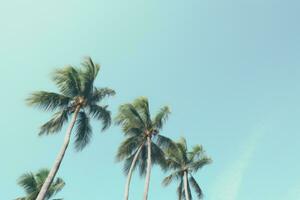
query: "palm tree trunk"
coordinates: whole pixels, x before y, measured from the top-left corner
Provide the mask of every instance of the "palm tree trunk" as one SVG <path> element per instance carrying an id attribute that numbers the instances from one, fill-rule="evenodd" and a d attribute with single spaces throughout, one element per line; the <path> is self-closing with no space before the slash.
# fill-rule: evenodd
<path id="1" fill-rule="evenodd" d="M 131 164 L 127 178 L 126 184 L 125 187 L 125 192 L 124 196 L 125 198 L 123 199 L 128 200 L 129 196 L 129 188 L 130 184 L 133 171 L 135 165 L 138 157 L 141 151 L 144 144 L 145 143 L 142 143 L 135 154 L 135 155 Z"/>
<path id="2" fill-rule="evenodd" d="M 147 148 L 148 146 L 147 153 L 148 153 L 147 158 L 147 169 L 145 182 L 144 197 L 143 199 L 146 200 L 148 199 L 148 194 L 150 181 L 151 169 L 151 161 L 152 163 L 151 158 L 151 138 L 149 135 L 147 138 Z"/>
<path id="3" fill-rule="evenodd" d="M 37 200 L 45 200 L 45 198 L 52 182 L 59 168 L 64 156 L 70 141 L 70 139 L 71 133 L 76 121 L 78 114 L 80 110 L 80 106 L 77 106 L 74 113 L 71 121 L 65 135 L 64 142 L 58 155 L 44 183 L 36 199 Z"/>
<path id="4" fill-rule="evenodd" d="M 191 200 L 189 199 L 188 188 L 188 180 L 187 171 L 184 171 L 184 185 L 185 199 L 187 200 Z"/>

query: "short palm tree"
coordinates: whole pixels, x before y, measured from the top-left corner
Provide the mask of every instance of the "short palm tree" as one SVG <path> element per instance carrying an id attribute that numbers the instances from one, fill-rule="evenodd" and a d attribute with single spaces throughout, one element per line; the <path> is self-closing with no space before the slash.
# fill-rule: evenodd
<path id="1" fill-rule="evenodd" d="M 162 107 L 155 117 L 151 118 L 149 107 L 148 99 L 144 97 L 140 97 L 132 103 L 128 103 L 120 106 L 118 114 L 116 118 L 116 123 L 121 126 L 126 138 L 119 147 L 117 155 L 117 160 L 120 161 L 125 160 L 124 165 L 124 171 L 127 175 L 127 179 L 125 187 L 125 195 L 124 193 L 125 200 L 128 200 L 130 183 L 133 171 L 139 165 L 140 175 L 146 174 L 144 196 L 143 200 L 147 200 L 150 180 L 151 168 L 152 163 L 155 164 L 159 164 L 163 167 L 165 163 L 164 154 L 162 148 L 168 148 L 173 142 L 169 139 L 159 134 L 159 132 L 162 128 L 171 110 L 166 106 Z"/>
<path id="2" fill-rule="evenodd" d="M 211 159 L 206 156 L 203 149 L 201 145 L 197 145 L 193 147 L 192 151 L 188 151 L 187 146 L 186 140 L 182 137 L 176 144 L 176 148 L 169 149 L 165 152 L 167 165 L 169 170 L 172 170 L 172 173 L 163 180 L 163 185 L 166 186 L 170 184 L 175 179 L 179 181 L 179 184 L 177 189 L 178 199 L 181 200 L 181 199 L 190 200 L 192 199 L 192 195 L 190 185 L 192 186 L 194 190 L 197 195 L 198 199 L 201 199 L 202 195 L 202 191 L 199 185 L 193 176 L 199 169 L 208 164 L 211 163 Z"/>
<path id="3" fill-rule="evenodd" d="M 54 133 L 59 132 L 68 119 L 72 116 L 71 120 L 67 129 L 64 142 L 51 170 L 36 200 L 44 200 L 52 182 L 57 172 L 62 161 L 69 143 L 73 127 L 76 126 L 75 133 L 75 146 L 76 150 L 82 150 L 90 142 L 92 134 L 92 129 L 90 125 L 90 117 L 101 120 L 103 125 L 102 130 L 104 130 L 110 126 L 111 122 L 111 115 L 107 105 L 99 105 L 99 102 L 104 98 L 115 94 L 114 90 L 107 88 L 100 88 L 94 87 L 94 83 L 100 68 L 99 64 L 94 64 L 91 58 L 86 58 L 82 64 L 82 68 L 77 68 L 72 66 L 68 66 L 64 68 L 54 71 L 53 80 L 59 89 L 60 93 L 41 91 L 33 93 L 27 100 L 28 104 L 34 106 L 41 108 L 46 111 L 55 111 L 53 118 L 43 125 L 41 127 L 39 135 L 48 135 Z"/>
<path id="4" fill-rule="evenodd" d="M 19 179 L 18 181 L 18 185 L 20 185 L 25 190 L 26 194 L 26 196 L 17 198 L 16 200 L 35 200 L 39 192 L 49 173 L 49 169 L 41 169 L 35 174 L 31 173 L 31 172 L 23 174 Z M 65 182 L 60 178 L 56 178 L 56 179 L 50 186 L 45 198 L 47 200 L 54 196 L 55 195 L 60 191 L 62 190 L 65 185 Z M 63 200 L 61 199 L 52 199 L 55 200 Z"/>

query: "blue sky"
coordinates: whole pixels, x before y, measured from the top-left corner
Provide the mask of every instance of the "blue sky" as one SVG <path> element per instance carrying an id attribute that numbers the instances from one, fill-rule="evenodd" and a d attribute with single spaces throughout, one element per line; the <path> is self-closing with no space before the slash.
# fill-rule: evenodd
<path id="1" fill-rule="evenodd" d="M 0 167 L 0 199 L 12 199 L 22 195 L 23 191 L 16 185 L 17 178 L 24 172 L 51 166 L 62 142 L 64 132 L 50 137 L 37 137 L 38 127 L 50 117 L 50 113 L 44 113 L 26 106 L 24 100 L 30 92 L 37 90 L 56 90 L 50 79 L 50 73 L 56 68 L 69 64 L 78 65 L 84 56 L 90 56 L 102 66 L 96 86 L 108 86 L 117 90 L 117 95 L 108 101 L 114 116 L 119 105 L 131 101 L 139 96 L 148 96 L 152 112 L 156 112 L 161 105 L 169 105 L 173 111 L 162 133 L 176 140 L 181 136 L 185 136 L 190 145 L 202 144 L 214 163 L 204 168 L 196 177 L 203 189 L 206 200 L 300 200 L 300 162 L 297 154 L 300 150 L 299 142 L 300 98 L 299 88 L 300 82 L 300 56 L 299 0 L 246 0 L 242 1 L 232 0 L 227 1 L 217 0 L 163 1 L 159 0 L 145 1 L 141 0 L 123 1 L 119 0 L 103 1 L 60 1 L 14 0 L 1 2 L 0 13 L 0 58 L 1 124 L 0 156 L 2 161 Z M 125 179 L 122 173 L 122 165 L 115 162 L 114 158 L 117 148 L 123 138 L 119 127 L 113 127 L 104 133 L 100 133 L 100 125 L 94 122 L 94 141 L 82 152 L 76 153 L 72 146 L 68 151 L 58 175 L 66 181 L 67 185 L 58 196 L 67 200 L 98 199 L 122 199 Z M 149 199 L 175 199 L 176 184 L 162 189 L 161 182 L 164 175 L 155 166 L 151 180 Z M 144 181 L 135 175 L 132 184 L 131 195 L 132 199 L 141 199 Z"/>

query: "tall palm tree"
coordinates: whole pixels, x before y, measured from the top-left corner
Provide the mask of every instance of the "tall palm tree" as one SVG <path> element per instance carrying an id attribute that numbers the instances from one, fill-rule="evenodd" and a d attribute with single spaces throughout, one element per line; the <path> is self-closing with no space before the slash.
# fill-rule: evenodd
<path id="1" fill-rule="evenodd" d="M 149 107 L 148 99 L 144 97 L 141 97 L 136 99 L 133 103 L 128 103 L 120 106 L 118 114 L 115 120 L 117 124 L 121 126 L 126 138 L 122 143 L 118 149 L 117 158 L 118 162 L 124 160 L 124 171 L 127 176 L 127 180 L 125 186 L 125 192 L 124 196 L 125 200 L 128 200 L 129 194 L 129 188 L 132 174 L 136 166 L 139 166 L 140 175 L 146 175 L 145 181 L 144 200 L 147 200 L 150 180 L 151 168 L 152 163 L 155 164 L 159 164 L 163 167 L 165 163 L 163 149 L 171 146 L 172 142 L 170 139 L 159 134 L 159 132 L 162 128 L 170 113 L 170 109 L 166 106 L 161 108 L 154 118 L 151 118 Z"/>
<path id="2" fill-rule="evenodd" d="M 175 179 L 179 181 L 179 184 L 177 189 L 178 199 L 181 200 L 181 199 L 190 200 L 192 199 L 192 195 L 190 185 L 192 186 L 194 190 L 197 195 L 198 199 L 201 199 L 202 195 L 202 191 L 199 185 L 193 176 L 194 172 L 195 173 L 204 166 L 211 163 L 211 159 L 204 154 L 204 151 L 201 145 L 194 146 L 192 150 L 188 152 L 186 140 L 182 137 L 176 144 L 176 148 L 169 149 L 165 152 L 168 169 L 173 172 L 163 180 L 163 185 L 166 186 L 168 185 Z"/>
<path id="3" fill-rule="evenodd" d="M 25 197 L 20 197 L 15 200 L 35 200 L 39 192 L 49 173 L 49 169 L 41 169 L 35 174 L 31 173 L 33 172 L 26 173 L 21 176 L 18 181 L 18 185 L 19 185 L 25 189 L 26 195 Z M 47 200 L 58 193 L 58 192 L 62 190 L 65 185 L 65 182 L 60 178 L 56 178 L 56 179 L 50 186 L 45 198 Z M 52 199 L 55 200 L 63 200 L 61 199 Z"/>
<path id="4" fill-rule="evenodd" d="M 53 118 L 43 125 L 41 127 L 39 135 L 48 135 L 54 133 L 59 132 L 65 123 L 71 118 L 69 125 L 66 132 L 64 142 L 51 170 L 36 200 L 44 200 L 51 184 L 59 168 L 69 144 L 73 127 L 76 126 L 75 133 L 75 149 L 79 151 L 83 149 L 90 142 L 92 134 L 92 129 L 90 125 L 90 117 L 99 120 L 101 120 L 103 125 L 102 130 L 107 129 L 111 123 L 111 114 L 106 105 L 99 105 L 100 101 L 104 98 L 115 94 L 114 90 L 107 88 L 98 88 L 94 86 L 94 82 L 100 69 L 100 65 L 94 64 L 91 58 L 86 58 L 82 64 L 82 68 L 77 68 L 72 66 L 68 66 L 61 69 L 56 70 L 53 75 L 53 80 L 59 89 L 60 93 L 41 91 L 33 93 L 27 100 L 28 104 L 34 106 L 38 107 L 46 111 L 55 111 Z"/>

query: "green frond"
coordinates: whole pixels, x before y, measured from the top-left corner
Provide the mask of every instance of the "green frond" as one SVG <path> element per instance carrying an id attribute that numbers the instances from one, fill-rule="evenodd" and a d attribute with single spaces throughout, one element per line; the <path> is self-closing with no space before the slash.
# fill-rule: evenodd
<path id="1" fill-rule="evenodd" d="M 152 124 L 151 121 L 151 117 L 149 107 L 149 103 L 147 98 L 145 97 L 140 97 L 136 99 L 135 99 L 133 103 L 132 104 L 133 106 L 139 114 L 142 120 L 145 124 L 147 128 L 151 128 Z"/>
<path id="2" fill-rule="evenodd" d="M 189 160 L 193 161 L 195 159 L 199 159 L 204 153 L 203 147 L 200 145 L 195 145 L 192 150 L 192 151 L 188 153 L 188 156 Z"/>
<path id="3" fill-rule="evenodd" d="M 88 100 L 93 104 L 95 104 L 99 102 L 103 99 L 107 97 L 113 96 L 117 93 L 115 91 L 109 88 L 97 88 L 95 87 L 92 95 L 90 99 Z"/>
<path id="4" fill-rule="evenodd" d="M 102 121 L 103 127 L 102 126 L 102 131 L 106 130 L 111 124 L 111 112 L 108 110 L 107 109 L 108 106 L 90 105 L 89 108 L 89 114 L 94 118 Z"/>
<path id="5" fill-rule="evenodd" d="M 134 129 L 145 130 L 146 128 L 146 126 L 143 120 L 136 109 L 135 108 L 132 104 L 124 104 L 120 106 L 119 109 L 118 113 L 115 119 L 115 123 L 118 125 L 121 125 L 122 128 L 124 133 L 126 134 L 130 130 L 134 128 Z"/>
<path id="6" fill-rule="evenodd" d="M 49 189 L 48 194 L 49 192 L 49 197 L 50 197 L 56 194 L 61 191 L 64 187 L 65 186 L 65 182 L 62 180 L 64 179 L 58 178 L 52 183 L 52 185 Z"/>
<path id="7" fill-rule="evenodd" d="M 49 170 L 44 168 L 42 169 L 40 169 L 35 175 L 35 177 L 38 189 L 39 188 L 41 188 L 49 173 Z"/>
<path id="8" fill-rule="evenodd" d="M 126 177 L 128 174 L 132 163 L 135 155 L 133 153 L 131 156 L 127 157 L 124 161 L 123 168 L 123 172 Z M 134 169 L 136 168 L 137 164 L 137 162 L 134 167 Z"/>
<path id="9" fill-rule="evenodd" d="M 174 170 L 181 169 L 182 167 L 182 163 L 183 165 L 181 158 L 181 156 L 177 154 L 176 155 L 176 151 L 171 153 L 171 152 L 166 151 L 168 152 L 165 152 L 166 158 L 166 163 L 168 167 L 168 169 L 172 169 Z"/>
<path id="10" fill-rule="evenodd" d="M 52 78 L 55 83 L 59 89 L 61 93 L 69 97 L 74 97 L 80 95 L 81 91 L 80 74 L 79 70 L 71 66 L 68 66 L 61 69 L 58 69 L 54 71 L 53 76 Z"/>
<path id="11" fill-rule="evenodd" d="M 26 173 L 21 176 L 18 181 L 18 184 L 22 187 L 23 187 L 26 193 L 26 196 L 17 198 L 16 200 L 35 200 L 40 190 L 48 175 L 49 171 L 48 169 L 40 169 L 36 174 L 30 173 Z M 63 188 L 65 184 L 63 180 L 60 178 L 56 178 L 51 185 L 46 195 L 46 200 L 50 199 L 53 196 Z"/>
<path id="12" fill-rule="evenodd" d="M 28 105 L 37 107 L 47 111 L 50 110 L 54 110 L 60 108 L 65 108 L 70 105 L 69 104 L 71 100 L 69 97 L 59 94 L 51 92 L 39 91 L 31 94 L 29 98 L 26 99 Z"/>
<path id="13" fill-rule="evenodd" d="M 90 141 L 92 136 L 92 129 L 91 129 L 89 117 L 87 116 L 85 112 L 81 111 L 78 113 L 78 117 L 76 121 L 76 128 L 75 133 L 76 131 L 75 138 L 75 142 L 74 140 L 75 148 L 78 152 L 79 151 L 83 150 Z"/>
<path id="14" fill-rule="evenodd" d="M 164 124 L 168 118 L 168 117 L 171 112 L 170 113 L 170 108 L 167 106 L 165 106 L 161 108 L 159 112 L 158 112 L 153 120 L 153 126 L 158 129 L 162 129 Z"/>
<path id="15" fill-rule="evenodd" d="M 92 93 L 94 81 L 100 69 L 100 65 L 99 64 L 95 64 L 90 57 L 86 57 L 82 63 L 82 66 L 83 68 L 80 74 L 83 95 L 86 97 L 89 97 Z"/>
<path id="16" fill-rule="evenodd" d="M 145 138 L 137 136 L 131 136 L 133 137 L 129 137 L 124 141 L 122 142 L 118 149 L 118 151 L 116 157 L 117 161 L 121 161 L 130 156 L 136 153 L 137 149 L 142 145 L 145 143 Z"/>
<path id="17" fill-rule="evenodd" d="M 168 176 L 163 179 L 162 184 L 164 186 L 168 186 L 172 181 L 176 180 L 180 180 L 182 177 L 182 172 L 180 171 L 176 171 L 172 173 Z"/>
<path id="18" fill-rule="evenodd" d="M 24 188 L 25 192 L 28 194 L 35 192 L 37 189 L 37 184 L 35 179 L 34 174 L 29 172 L 30 173 L 26 173 L 21 176 L 18 181 L 18 185 Z"/>
<path id="19" fill-rule="evenodd" d="M 152 142 L 151 147 L 151 151 L 152 163 L 153 165 L 156 164 L 160 166 L 162 170 L 166 170 L 168 166 L 167 165 L 164 153 L 162 149 L 156 144 Z"/>
<path id="20" fill-rule="evenodd" d="M 142 177 L 146 175 L 147 161 L 147 149 L 146 145 L 144 145 L 141 151 L 137 161 L 137 165 L 139 166 L 139 175 Z"/>
<path id="21" fill-rule="evenodd" d="M 52 119 L 51 119 L 43 125 L 41 126 L 39 134 L 40 135 L 46 134 L 47 135 L 51 133 L 56 133 L 60 131 L 64 124 L 64 123 L 68 121 L 68 117 L 69 113 L 68 109 L 64 109 L 57 112 L 53 115 Z"/>
<path id="22" fill-rule="evenodd" d="M 196 172 L 204 166 L 209 164 L 213 161 L 211 159 L 205 156 L 200 159 L 195 161 L 190 164 L 189 165 L 190 169 L 194 172 Z"/>
<path id="23" fill-rule="evenodd" d="M 156 144 L 165 151 L 168 150 L 175 150 L 176 148 L 176 144 L 169 138 L 159 134 L 160 135 L 155 135 L 153 138 L 153 142 L 154 140 Z"/>
<path id="24" fill-rule="evenodd" d="M 193 188 L 195 192 L 197 195 L 198 199 L 201 199 L 203 196 L 202 190 L 201 189 L 197 182 L 194 178 L 193 176 L 190 176 L 189 180 L 190 184 Z"/>
<path id="25" fill-rule="evenodd" d="M 181 137 L 177 143 L 178 147 L 182 149 L 182 151 L 183 149 L 185 153 L 187 150 L 187 143 L 185 138 L 183 137 Z"/>

